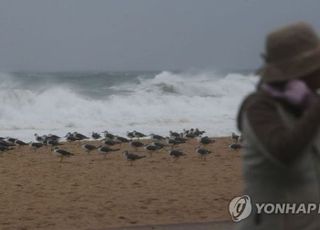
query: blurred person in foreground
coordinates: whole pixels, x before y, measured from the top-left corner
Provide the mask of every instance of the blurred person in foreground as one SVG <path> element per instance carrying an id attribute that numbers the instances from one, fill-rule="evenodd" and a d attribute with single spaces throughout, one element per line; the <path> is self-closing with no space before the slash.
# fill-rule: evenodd
<path id="1" fill-rule="evenodd" d="M 318 205 L 320 201 L 320 99 L 316 92 L 320 85 L 320 41 L 318 36 L 309 24 L 301 22 L 284 27 L 269 34 L 266 40 L 266 53 L 262 55 L 264 60 L 264 65 L 259 71 L 260 81 L 256 91 L 247 97 L 242 104 L 238 116 L 238 127 L 244 137 L 243 164 L 243 170 L 245 182 L 245 194 L 250 196 L 253 208 L 250 216 L 238 223 L 236 227 L 243 230 L 264 229 L 308 230 L 320 229 L 320 215 L 318 209 L 309 214 L 292 214 L 290 208 L 287 214 L 268 214 L 263 212 L 259 214 L 256 207 L 257 203 L 289 204 L 314 203 Z"/>

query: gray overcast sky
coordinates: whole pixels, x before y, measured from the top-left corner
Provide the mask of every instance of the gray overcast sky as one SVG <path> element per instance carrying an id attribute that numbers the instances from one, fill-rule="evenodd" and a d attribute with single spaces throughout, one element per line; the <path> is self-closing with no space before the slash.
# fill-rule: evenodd
<path id="1" fill-rule="evenodd" d="M 278 26 L 286 24 L 290 22 L 302 20 L 309 22 L 319 31 L 320 27 L 320 0 L 314 0 L 0 0 L 0 71 L 17 71 L 21 70 L 36 71 L 99 70 L 168 70 L 177 69 L 184 70 L 193 68 L 200 69 L 239 69 L 256 68 L 260 64 L 259 55 L 262 51 L 266 33 Z"/>

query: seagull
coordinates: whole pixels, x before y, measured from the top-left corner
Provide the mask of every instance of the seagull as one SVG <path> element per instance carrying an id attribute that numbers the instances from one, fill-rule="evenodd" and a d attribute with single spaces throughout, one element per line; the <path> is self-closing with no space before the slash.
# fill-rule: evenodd
<path id="1" fill-rule="evenodd" d="M 198 153 L 199 157 L 201 158 L 199 159 L 206 160 L 207 155 L 211 153 L 212 152 L 204 148 L 200 148 L 200 146 L 196 148 L 196 153 Z"/>
<path id="2" fill-rule="evenodd" d="M 114 139 L 115 136 L 107 131 L 102 132 L 104 133 L 105 138 L 112 139 Z"/>
<path id="3" fill-rule="evenodd" d="M 36 141 L 42 142 L 40 141 L 43 141 L 42 137 L 40 136 L 36 133 L 34 134 Z"/>
<path id="4" fill-rule="evenodd" d="M 0 140 L 0 145 L 8 147 L 12 147 L 16 145 L 15 144 L 8 142 L 5 140 Z"/>
<path id="5" fill-rule="evenodd" d="M 32 142 L 29 144 L 33 149 L 35 152 L 37 149 L 42 147 L 44 145 L 42 143 L 38 142 Z"/>
<path id="6" fill-rule="evenodd" d="M 104 157 L 105 158 L 106 158 L 108 153 L 116 151 L 118 151 L 121 149 L 112 149 L 107 146 L 100 146 L 99 145 L 98 150 Z"/>
<path id="7" fill-rule="evenodd" d="M 137 148 L 142 147 L 145 145 L 141 142 L 137 141 L 130 141 L 130 145 L 135 149 L 136 152 L 137 150 Z"/>
<path id="8" fill-rule="evenodd" d="M 73 141 L 80 140 L 89 139 L 88 137 L 82 134 L 77 132 L 73 132 L 73 133 L 68 132 L 65 137 L 67 141 Z"/>
<path id="9" fill-rule="evenodd" d="M 62 149 L 60 149 L 57 147 L 55 147 L 54 150 L 54 154 L 59 157 L 60 157 L 60 162 L 62 162 L 64 157 L 69 157 L 74 155 L 74 154 Z"/>
<path id="10" fill-rule="evenodd" d="M 146 135 L 140 132 L 134 130 L 133 133 L 134 137 L 139 138 L 137 139 L 141 138 L 146 137 Z"/>
<path id="11" fill-rule="evenodd" d="M 52 139 L 48 138 L 44 143 L 44 144 L 51 145 L 51 149 L 52 148 L 55 146 L 61 145 L 58 140 L 59 139 Z"/>
<path id="12" fill-rule="evenodd" d="M 121 147 L 123 143 L 127 143 L 130 141 L 128 139 L 120 136 L 115 136 L 114 141 L 116 141 L 120 143 L 120 147 Z"/>
<path id="13" fill-rule="evenodd" d="M 72 135 L 68 135 L 67 134 L 66 139 L 68 142 L 72 142 L 78 140 L 77 138 L 76 138 Z"/>
<path id="14" fill-rule="evenodd" d="M 89 139 L 88 137 L 82 134 L 77 132 L 73 132 L 73 133 L 68 132 L 65 137 L 67 141 L 73 141 L 80 140 Z"/>
<path id="15" fill-rule="evenodd" d="M 83 144 L 82 147 L 87 153 L 88 154 L 92 151 L 96 149 L 97 149 L 97 147 L 93 145 L 89 144 Z"/>
<path id="16" fill-rule="evenodd" d="M 28 144 L 20 140 L 16 139 L 14 143 L 19 146 L 23 146 L 28 145 Z"/>
<path id="17" fill-rule="evenodd" d="M 201 137 L 199 141 L 201 144 L 206 145 L 210 144 L 215 142 L 215 140 L 208 137 L 209 136 L 203 136 L 205 137 Z"/>
<path id="18" fill-rule="evenodd" d="M 61 145 L 63 144 L 59 143 L 59 141 L 55 139 L 51 140 L 47 140 L 46 143 L 46 144 L 51 146 L 51 152 L 52 150 L 55 146 Z"/>
<path id="19" fill-rule="evenodd" d="M 10 150 L 14 149 L 9 147 L 10 146 L 6 146 L 0 145 L 0 152 L 2 153 L 9 150 Z M 1 154 L 1 156 L 2 156 L 2 155 Z"/>
<path id="20" fill-rule="evenodd" d="M 155 152 L 159 150 L 160 148 L 161 150 L 161 147 L 154 144 L 151 144 L 147 145 L 144 147 L 148 152 L 151 158 L 153 152 Z"/>
<path id="21" fill-rule="evenodd" d="M 109 139 L 105 140 L 104 140 L 101 142 L 105 145 L 107 145 L 112 146 L 117 144 L 121 144 L 121 142 L 116 141 Z"/>
<path id="22" fill-rule="evenodd" d="M 180 137 L 177 137 L 173 138 L 174 140 L 180 142 L 184 143 L 188 140 L 186 138 Z"/>
<path id="23" fill-rule="evenodd" d="M 232 132 L 231 138 L 234 143 L 238 143 L 240 136 L 235 134 L 236 133 Z"/>
<path id="24" fill-rule="evenodd" d="M 61 137 L 58 136 L 53 134 L 48 134 L 47 137 L 48 139 L 55 140 L 59 140 Z"/>
<path id="25" fill-rule="evenodd" d="M 97 133 L 93 132 L 92 133 L 91 137 L 96 140 L 101 138 L 101 135 Z"/>
<path id="26" fill-rule="evenodd" d="M 130 140 L 131 139 L 135 137 L 134 132 L 127 132 L 127 136 Z"/>
<path id="27" fill-rule="evenodd" d="M 179 150 L 170 150 L 169 153 L 169 155 L 173 157 L 175 161 L 176 160 L 180 157 L 183 156 L 187 155 L 186 154 Z"/>
<path id="28" fill-rule="evenodd" d="M 229 147 L 230 148 L 234 150 L 238 150 L 242 148 L 243 146 L 241 144 L 237 143 L 232 143 L 234 144 L 230 144 Z"/>
<path id="29" fill-rule="evenodd" d="M 185 137 L 190 138 L 194 138 L 197 136 L 193 133 L 188 133 L 184 135 Z"/>
<path id="30" fill-rule="evenodd" d="M 176 132 L 171 131 L 170 132 L 169 131 L 170 137 L 174 137 L 174 138 L 182 136 L 180 134 Z"/>
<path id="31" fill-rule="evenodd" d="M 90 139 L 88 137 L 80 133 L 74 132 L 72 135 L 78 140 Z"/>
<path id="32" fill-rule="evenodd" d="M 39 136 L 36 132 L 34 135 L 37 142 L 39 142 L 43 143 L 47 137 L 48 136 L 42 135 L 44 136 Z"/>
<path id="33" fill-rule="evenodd" d="M 196 136 L 200 136 L 204 134 L 206 132 L 204 131 L 200 131 L 197 127 L 194 132 L 194 133 Z"/>
<path id="34" fill-rule="evenodd" d="M 119 136 L 115 136 L 114 140 L 115 138 L 115 141 L 118 141 L 124 143 L 128 143 L 129 141 L 129 140 L 123 137 Z"/>
<path id="35" fill-rule="evenodd" d="M 6 141 L 12 144 L 15 144 L 15 141 L 18 139 L 14 138 L 8 137 L 7 136 Z"/>
<path id="36" fill-rule="evenodd" d="M 195 129 L 191 128 L 190 130 L 185 130 L 184 128 L 183 132 L 183 136 L 187 137 L 188 138 L 193 138 L 198 137 L 205 133 L 205 131 L 201 131 L 197 128 Z"/>
<path id="37" fill-rule="evenodd" d="M 152 134 L 150 135 L 153 140 L 161 141 L 166 139 L 164 138 L 166 137 L 164 137 L 160 135 Z"/>
<path id="38" fill-rule="evenodd" d="M 149 144 L 151 145 L 155 145 L 160 149 L 161 149 L 167 146 L 167 145 L 164 144 L 159 142 L 153 142 Z"/>
<path id="39" fill-rule="evenodd" d="M 175 140 L 177 139 L 168 138 L 167 141 L 168 144 L 171 144 L 171 148 L 172 150 L 174 146 L 185 143 L 186 142 L 179 139 Z"/>
<path id="40" fill-rule="evenodd" d="M 124 151 L 123 153 L 125 158 L 126 158 L 127 161 L 130 161 L 130 166 L 132 166 L 133 161 L 135 161 L 146 157 L 147 156 L 142 156 L 135 154 L 127 152 L 129 151 Z"/>

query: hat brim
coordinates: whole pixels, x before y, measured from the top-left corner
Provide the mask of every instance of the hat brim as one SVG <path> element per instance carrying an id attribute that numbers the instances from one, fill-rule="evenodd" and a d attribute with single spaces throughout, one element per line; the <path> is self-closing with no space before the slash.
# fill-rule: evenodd
<path id="1" fill-rule="evenodd" d="M 316 49 L 285 61 L 273 63 L 266 63 L 262 68 L 258 69 L 257 74 L 261 76 L 262 80 L 265 82 L 281 82 L 299 78 L 303 77 L 311 73 L 320 69 L 320 45 Z"/>

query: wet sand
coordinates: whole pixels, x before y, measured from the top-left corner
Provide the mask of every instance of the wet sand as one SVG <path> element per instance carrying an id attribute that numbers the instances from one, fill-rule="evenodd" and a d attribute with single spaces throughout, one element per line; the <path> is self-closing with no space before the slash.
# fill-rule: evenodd
<path id="1" fill-rule="evenodd" d="M 163 150 L 150 156 L 145 152 L 138 153 L 147 157 L 136 162 L 132 166 L 122 157 L 121 151 L 130 148 L 124 144 L 120 151 L 112 153 L 105 159 L 95 151 L 87 155 L 80 147 L 84 142 L 67 143 L 62 148 L 73 152 L 75 156 L 65 159 L 63 163 L 59 163 L 59 159 L 51 153 L 49 147 L 44 147 L 34 152 L 28 147 L 21 147 L 4 154 L 0 159 L 0 229 L 4 230 L 9 229 L 105 229 L 114 227 L 203 222 L 230 220 L 227 210 L 228 202 L 235 196 L 241 194 L 242 186 L 240 152 L 229 149 L 230 138 L 218 138 L 215 144 L 208 145 L 208 149 L 214 151 L 205 161 L 201 161 L 194 152 L 197 143 L 194 139 L 179 147 L 188 155 L 175 162 L 170 158 L 167 152 Z"/>

